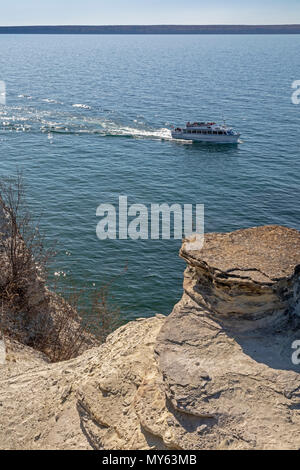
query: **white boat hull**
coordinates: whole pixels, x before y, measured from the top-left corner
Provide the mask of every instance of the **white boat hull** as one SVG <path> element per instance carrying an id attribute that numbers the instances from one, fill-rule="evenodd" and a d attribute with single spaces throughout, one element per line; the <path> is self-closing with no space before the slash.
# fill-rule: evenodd
<path id="1" fill-rule="evenodd" d="M 171 131 L 172 137 L 173 139 L 186 140 L 198 142 L 220 143 L 235 144 L 239 143 L 239 134 L 233 135 L 215 135 L 209 134 L 205 135 L 201 134 L 195 134 L 187 133 L 183 132 Z"/>

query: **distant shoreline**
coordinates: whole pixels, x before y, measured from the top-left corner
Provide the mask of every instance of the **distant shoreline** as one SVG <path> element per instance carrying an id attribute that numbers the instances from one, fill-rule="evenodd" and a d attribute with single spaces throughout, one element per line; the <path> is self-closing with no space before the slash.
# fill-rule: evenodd
<path id="1" fill-rule="evenodd" d="M 300 24 L 292 25 L 128 25 L 94 26 L 81 25 L 37 26 L 0 26 L 0 34 L 300 34 Z"/>

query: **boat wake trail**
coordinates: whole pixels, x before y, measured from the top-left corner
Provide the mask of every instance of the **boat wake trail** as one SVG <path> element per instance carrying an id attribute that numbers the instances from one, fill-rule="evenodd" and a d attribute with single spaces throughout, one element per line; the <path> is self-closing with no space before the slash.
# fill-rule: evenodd
<path id="1" fill-rule="evenodd" d="M 126 118 L 118 119 L 114 120 L 107 118 L 107 115 L 102 117 L 95 116 L 90 116 L 84 113 L 90 113 L 89 106 L 81 104 L 72 104 L 66 111 L 52 107 L 52 109 L 40 109 L 34 106 L 13 106 L 15 107 L 4 106 L 0 107 L 0 132 L 2 135 L 9 132 L 24 132 L 48 134 L 75 135 L 95 135 L 101 137 L 120 137 L 142 139 L 171 140 L 172 138 L 170 130 L 164 127 L 158 128 L 154 128 L 136 119 L 130 119 L 129 123 L 124 122 Z M 59 103 L 58 102 L 44 97 L 41 101 L 46 105 Z"/>
<path id="2" fill-rule="evenodd" d="M 115 123 L 110 122 L 108 123 L 102 123 L 103 129 L 97 132 L 104 135 L 109 136 L 120 136 L 145 139 L 151 139 L 168 140 L 172 139 L 171 133 L 169 129 L 165 128 L 161 128 L 156 130 L 151 128 L 147 129 L 140 128 L 136 127 L 126 126 L 119 125 Z"/>
<path id="3" fill-rule="evenodd" d="M 77 135 L 85 134 L 96 135 L 103 137 L 121 137 L 141 139 L 148 139 L 171 140 L 172 138 L 171 133 L 168 128 L 154 129 L 149 129 L 149 130 L 127 126 L 122 126 L 115 123 L 105 124 L 99 125 L 99 127 L 93 127 L 89 125 L 77 125 L 73 123 L 72 125 L 50 124 L 43 125 L 41 128 L 41 132 L 47 133 Z"/>

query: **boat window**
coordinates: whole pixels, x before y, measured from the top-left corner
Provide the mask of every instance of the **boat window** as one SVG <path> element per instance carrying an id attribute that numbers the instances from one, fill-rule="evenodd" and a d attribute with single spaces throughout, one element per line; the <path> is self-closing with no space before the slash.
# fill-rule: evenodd
<path id="1" fill-rule="evenodd" d="M 216 135 L 219 133 L 217 131 L 213 131 L 213 134 Z"/>

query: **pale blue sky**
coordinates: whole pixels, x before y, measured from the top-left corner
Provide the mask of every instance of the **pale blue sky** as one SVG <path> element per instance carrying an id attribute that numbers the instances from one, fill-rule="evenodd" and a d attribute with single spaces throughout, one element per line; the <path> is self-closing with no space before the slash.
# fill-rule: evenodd
<path id="1" fill-rule="evenodd" d="M 6 2 L 1 2 L 0 11 L 0 25 L 38 25 L 85 24 L 89 25 L 128 24 L 291 24 L 300 23 L 300 0 L 251 0 L 247 1 L 235 0 L 105 0 L 10 0 Z"/>

